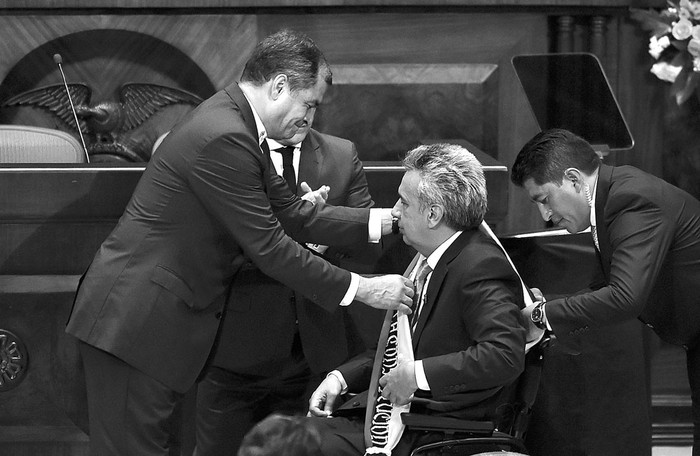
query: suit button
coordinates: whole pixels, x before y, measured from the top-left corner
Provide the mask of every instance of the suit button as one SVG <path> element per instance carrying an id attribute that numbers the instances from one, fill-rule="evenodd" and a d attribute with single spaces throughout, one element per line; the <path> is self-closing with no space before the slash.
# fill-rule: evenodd
<path id="1" fill-rule="evenodd" d="M 360 406 L 360 402 L 359 401 L 355 401 L 351 404 L 355 407 Z"/>
<path id="2" fill-rule="evenodd" d="M 652 324 L 648 323 L 645 325 L 651 329 L 654 329 L 654 326 Z"/>
<path id="3" fill-rule="evenodd" d="M 217 319 L 221 319 L 222 315 L 222 312 L 218 312 L 215 314 L 215 318 Z"/>

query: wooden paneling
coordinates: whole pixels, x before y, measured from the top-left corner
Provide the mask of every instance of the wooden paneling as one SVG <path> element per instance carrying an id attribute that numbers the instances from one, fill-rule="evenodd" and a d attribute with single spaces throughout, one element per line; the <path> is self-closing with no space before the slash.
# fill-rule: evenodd
<path id="1" fill-rule="evenodd" d="M 545 14 L 505 13 L 500 14 L 416 12 L 412 13 L 321 14 L 308 16 L 279 14 L 260 15 L 259 26 L 261 33 L 269 33 L 286 26 L 306 32 L 321 46 L 331 65 L 422 64 L 428 68 L 433 64 L 471 64 L 495 67 L 494 76 L 497 87 L 497 106 L 494 120 L 481 119 L 486 122 L 496 122 L 490 126 L 497 130 L 497 143 L 494 151 L 483 144 L 483 149 L 503 164 L 509 167 L 522 144 L 538 131 L 527 102 L 509 61 L 516 54 L 548 52 L 548 18 Z M 520 191 L 509 186 L 508 216 L 496 228 L 498 232 L 513 232 L 541 228 L 543 224 L 535 208 Z M 469 138 L 469 129 L 465 129 L 464 138 L 481 146 L 478 139 Z"/>
<path id="2" fill-rule="evenodd" d="M 245 8 L 249 7 L 262 8 L 329 7 L 398 7 L 413 6 L 430 7 L 465 6 L 465 0 L 234 0 L 110 0 L 0 0 L 0 8 L 23 9 L 27 8 L 48 9 L 71 8 L 88 9 L 111 8 L 188 8 L 192 9 L 205 8 Z M 548 7 L 553 8 L 570 7 L 581 8 L 596 7 L 600 8 L 617 7 L 625 7 L 631 4 L 638 6 L 659 4 L 660 0 L 639 0 L 635 1 L 625 0 L 477 0 L 468 2 L 469 7 Z"/>
<path id="3" fill-rule="evenodd" d="M 69 83 L 85 83 L 91 92 L 85 104 L 93 107 L 101 103 L 125 102 L 120 95 L 121 85 L 132 82 L 155 84 L 189 92 L 203 99 L 237 78 L 242 70 L 243 63 L 257 41 L 256 22 L 252 16 L 225 15 L 165 15 L 122 16 L 118 15 L 0 16 L 0 30 L 3 38 L 0 43 L 0 104 L 15 95 L 63 82 L 52 56 L 57 53 L 62 56 L 64 72 Z M 99 132 L 88 129 L 85 137 L 92 154 L 93 144 L 99 144 L 103 150 L 112 145 L 127 149 L 148 160 L 155 139 L 168 130 L 194 106 L 187 104 L 175 104 L 159 109 L 142 123 L 124 131 L 118 124 L 107 135 L 97 136 Z M 64 123 L 48 109 L 42 109 L 37 105 L 0 107 L 0 123 L 22 124 L 60 129 L 76 135 L 75 127 Z"/>
<path id="4" fill-rule="evenodd" d="M 548 17 L 542 14 L 428 13 L 418 11 L 403 13 L 294 14 L 222 15 L 176 14 L 172 15 L 0 16 L 0 30 L 8 30 L 8 37 L 0 51 L 0 76 L 14 75 L 13 71 L 37 46 L 44 51 L 40 54 L 34 53 L 33 62 L 38 64 L 37 55 L 45 59 L 32 79 L 5 77 L 0 87 L 0 100 L 16 92 L 60 81 L 60 77 L 49 56 L 56 52 L 63 52 L 67 77 L 72 80 L 83 80 L 93 87 L 95 101 L 115 98 L 116 86 L 129 80 L 172 84 L 204 95 L 207 89 L 187 87 L 187 78 L 178 77 L 176 70 L 154 68 L 140 63 L 149 56 L 147 51 L 126 52 L 130 48 L 137 49 L 138 40 L 126 49 L 118 43 L 100 43 L 99 38 L 120 29 L 134 35 L 147 35 L 185 54 L 218 89 L 237 78 L 248 54 L 260 37 L 283 27 L 290 27 L 307 32 L 323 49 L 331 65 L 374 64 L 412 64 L 416 65 L 467 64 L 492 68 L 492 76 L 487 80 L 497 91 L 492 115 L 478 117 L 483 123 L 465 128 L 463 138 L 474 142 L 508 167 L 522 143 L 538 130 L 509 61 L 515 54 L 545 52 L 547 48 Z M 495 230 L 509 232 L 539 228 L 543 225 L 534 209 L 520 192 L 510 188 L 508 217 Z M 50 115 L 27 107 L 0 110 L 6 122 L 25 123 L 67 129 Z M 144 126 L 135 140 L 152 141 L 176 120 L 177 115 Z M 89 32 L 99 46 L 82 51 L 79 42 L 68 38 Z M 491 131 L 487 140 L 471 137 L 470 130 Z M 104 63 L 114 54 L 118 65 Z M 72 61 L 71 55 L 81 55 L 80 61 Z M 115 73 L 106 78 L 105 67 Z"/>
<path id="5" fill-rule="evenodd" d="M 647 35 L 626 18 L 627 7 L 665 6 L 664 0 L 520 0 L 434 1 L 402 0 L 59 0 L 0 0 L 0 103 L 16 93 L 62 81 L 51 56 L 61 52 L 68 82 L 85 82 L 93 89 L 92 102 L 117 100 L 118 87 L 125 82 L 151 82 L 185 89 L 204 97 L 238 78 L 248 55 L 260 38 L 285 26 L 305 31 L 318 43 L 337 72 L 337 84 L 354 85 L 360 76 L 345 77 L 342 68 L 471 66 L 488 70 L 488 76 L 472 88 L 473 110 L 489 109 L 487 115 L 467 115 L 470 125 L 463 130 L 463 137 L 429 139 L 471 140 L 501 164 L 509 167 L 523 143 L 539 130 L 510 63 L 512 56 L 566 49 L 597 52 L 638 145 L 631 151 L 607 157 L 612 164 L 629 163 L 662 176 L 664 87 L 648 73 Z M 70 308 L 70 294 L 65 288 L 83 270 L 121 212 L 139 172 L 110 181 L 109 174 L 87 174 L 71 175 L 56 173 L 37 179 L 32 190 L 43 194 L 26 207 L 17 206 L 27 189 L 7 175 L 0 174 L 0 288 L 0 321 L 24 333 L 36 361 L 44 364 L 24 380 L 19 396 L 0 393 L 3 409 L 12 411 L 0 425 L 0 449 L 14 441 L 13 454 L 85 454 L 85 438 L 80 422 L 79 377 L 65 377 L 79 373 L 74 347 L 67 344 L 61 329 Z M 506 192 L 507 209 L 495 228 L 499 234 L 534 230 L 544 225 L 535 208 L 520 191 L 505 182 L 494 193 Z M 26 107 L 0 109 L 0 121 L 68 129 L 46 112 Z M 160 111 L 134 135 L 134 141 L 152 141 L 161 132 L 167 130 L 187 109 Z M 398 179 L 386 179 L 368 169 L 376 200 L 387 206 L 393 203 Z M 25 396 L 41 419 L 28 419 L 20 404 Z M 50 390 L 45 379 L 60 378 L 66 384 Z M 672 402 L 685 398 L 683 390 L 674 389 Z M 456 115 L 464 108 L 446 105 L 445 109 Z M 47 445 L 38 435 L 61 442 Z M 354 116 L 363 121 L 361 108 Z M 57 368 L 48 368 L 58 358 Z M 414 108 L 426 111 L 427 104 Z M 390 261 L 384 267 L 397 268 Z"/>

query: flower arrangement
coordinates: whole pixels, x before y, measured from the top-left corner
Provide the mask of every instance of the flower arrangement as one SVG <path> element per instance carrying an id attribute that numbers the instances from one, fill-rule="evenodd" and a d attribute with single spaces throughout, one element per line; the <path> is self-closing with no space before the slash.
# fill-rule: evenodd
<path id="1" fill-rule="evenodd" d="M 651 68 L 651 72 L 660 79 L 672 83 L 672 92 L 679 106 L 688 100 L 700 83 L 700 0 L 683 0 L 677 1 L 667 0 L 667 7 L 661 11 L 651 10 L 631 9 L 631 17 L 640 22 L 641 26 L 651 33 L 649 44 L 649 53 L 656 61 Z"/>

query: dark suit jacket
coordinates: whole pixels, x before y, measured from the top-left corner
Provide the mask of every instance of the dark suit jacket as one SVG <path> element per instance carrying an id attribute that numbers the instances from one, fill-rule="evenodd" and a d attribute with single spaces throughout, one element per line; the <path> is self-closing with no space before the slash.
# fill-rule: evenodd
<path id="1" fill-rule="evenodd" d="M 320 259 L 285 235 L 280 223 L 301 242 L 331 243 L 340 240 L 353 244 L 367 239 L 368 210 L 315 205 L 302 201 L 288 190 L 284 181 L 271 170 L 269 159 L 260 149 L 252 111 L 239 86 L 233 84 L 205 101 L 168 135 L 147 167 L 116 227 L 101 246 L 78 288 L 74 307 L 66 331 L 89 344 L 112 354 L 177 391 L 184 392 L 193 384 L 210 352 L 220 321 L 227 290 L 244 257 L 250 258 L 264 272 L 329 309 L 336 307 L 348 289 L 350 274 Z"/>
<path id="2" fill-rule="evenodd" d="M 355 338 L 345 333 L 353 328 L 353 322 L 345 309 L 335 308 L 330 310 L 317 305 L 254 268 L 244 268 L 234 280 L 225 317 L 222 324 L 213 365 L 241 374 L 269 376 L 277 372 L 281 363 L 291 356 L 292 343 L 298 324 L 304 355 L 314 373 L 330 370 L 359 351 L 351 345 Z M 298 183 L 306 181 L 313 190 L 327 183 L 331 188 L 327 203 L 339 206 L 370 207 L 374 205 L 368 190 L 365 174 L 354 144 L 349 141 L 310 130 L 301 147 Z M 371 268 L 371 262 L 380 251 L 365 241 L 355 249 L 349 249 L 330 247 L 323 256 L 349 270 L 348 263 L 357 263 L 357 258 L 363 256 L 370 263 L 366 267 Z"/>
<path id="3" fill-rule="evenodd" d="M 665 341 L 679 345 L 695 345 L 700 335 L 700 309 L 697 304 L 700 293 L 700 202 L 687 193 L 660 179 L 629 166 L 613 167 L 602 165 L 599 172 L 595 205 L 599 243 L 601 247 L 600 258 L 606 285 L 597 290 L 547 302 L 546 308 L 547 318 L 557 338 L 574 348 L 591 327 L 624 320 L 636 316 L 651 327 Z"/>
<path id="4" fill-rule="evenodd" d="M 417 391 L 411 407 L 412 412 L 451 416 L 466 419 L 491 419 L 504 410 L 496 410 L 502 405 L 510 402 L 514 393 L 513 386 L 524 366 L 525 328 L 520 309 L 524 307 L 521 284 L 500 247 L 478 229 L 463 232 L 441 257 L 429 282 L 424 307 L 420 314 L 413 340 L 415 360 L 422 360 L 431 391 Z M 368 388 L 374 357 L 374 350 L 354 358 L 339 368 L 347 382 L 349 392 L 357 392 Z"/>

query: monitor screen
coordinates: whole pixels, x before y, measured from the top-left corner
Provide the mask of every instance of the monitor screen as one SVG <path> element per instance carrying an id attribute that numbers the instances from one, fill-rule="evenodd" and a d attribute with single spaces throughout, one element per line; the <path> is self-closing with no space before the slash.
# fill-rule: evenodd
<path id="1" fill-rule="evenodd" d="M 593 54 L 583 53 L 563 53 L 556 54 L 522 55 L 513 57 L 512 62 L 538 124 L 542 130 L 553 128 L 564 128 L 582 137 L 598 149 L 621 150 L 629 149 L 635 144 L 598 59 Z"/>

